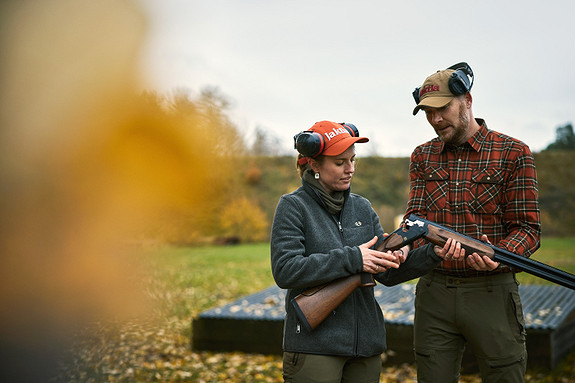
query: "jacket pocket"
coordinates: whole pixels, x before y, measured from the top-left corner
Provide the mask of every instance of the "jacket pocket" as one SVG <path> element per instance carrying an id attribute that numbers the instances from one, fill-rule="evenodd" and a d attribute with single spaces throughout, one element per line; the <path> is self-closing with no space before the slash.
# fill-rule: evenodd
<path id="1" fill-rule="evenodd" d="M 494 168 L 482 169 L 476 170 L 472 173 L 473 209 L 476 213 L 485 214 L 497 214 L 502 212 L 501 205 L 504 197 L 502 192 L 504 180 L 504 172 L 502 169 Z"/>
<path id="2" fill-rule="evenodd" d="M 363 221 L 360 219 L 356 219 L 347 226 L 343 228 L 349 230 L 353 238 L 361 240 L 364 238 L 369 238 L 369 239 L 373 238 L 374 228 L 370 221 Z"/>
<path id="3" fill-rule="evenodd" d="M 427 209 L 431 211 L 438 211 L 446 208 L 446 203 L 449 199 L 449 172 L 445 169 L 441 167 L 435 168 L 427 168 L 424 175 L 426 183 L 426 199 Z"/>

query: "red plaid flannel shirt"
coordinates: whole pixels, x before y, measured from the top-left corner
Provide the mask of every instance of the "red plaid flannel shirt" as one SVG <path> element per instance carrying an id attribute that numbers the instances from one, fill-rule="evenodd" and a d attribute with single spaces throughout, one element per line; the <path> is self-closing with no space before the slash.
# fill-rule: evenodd
<path id="1" fill-rule="evenodd" d="M 410 191 L 406 217 L 414 214 L 451 229 L 477 239 L 486 234 L 493 245 L 527 257 L 539 248 L 541 228 L 536 170 L 533 156 L 528 146 L 520 141 L 500 133 L 488 130 L 484 120 L 476 119 L 481 126 L 478 132 L 461 147 L 453 147 L 436 138 L 416 148 L 411 156 L 410 173 Z M 481 276 L 486 274 L 466 267 L 464 262 L 442 261 L 436 270 L 441 273 L 463 277 Z M 510 272 L 509 268 L 503 265 L 494 272 Z M 420 240 L 414 246 L 421 246 L 424 242 Z"/>

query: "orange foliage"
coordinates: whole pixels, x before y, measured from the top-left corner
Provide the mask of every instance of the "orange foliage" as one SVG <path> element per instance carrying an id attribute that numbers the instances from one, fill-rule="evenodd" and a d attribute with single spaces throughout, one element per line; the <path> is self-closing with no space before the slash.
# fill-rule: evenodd
<path id="1" fill-rule="evenodd" d="M 28 365 L 37 382 L 48 380 L 41 368 L 57 364 L 43 360 L 53 357 L 68 340 L 68 335 L 88 323 L 103 319 L 122 319 L 148 310 L 138 281 L 139 271 L 133 257 L 140 251 L 130 243 L 152 225 L 163 211 L 186 204 L 201 210 L 203 200 L 210 194 L 211 166 L 226 170 L 215 161 L 206 161 L 211 155 L 210 145 L 197 140 L 194 130 L 168 120 L 158 119 L 136 96 L 140 83 L 137 68 L 146 22 L 141 11 L 128 1 L 53 0 L 45 2 L 24 1 L 2 5 L 3 26 L 0 37 L 3 49 L 3 62 L 0 74 L 2 96 L 0 134 L 0 203 L 2 207 L 0 240 L 0 348 L 9 353 L 13 344 L 23 356 L 22 365 Z"/>
<path id="2" fill-rule="evenodd" d="M 265 240 L 267 237 L 268 222 L 266 216 L 260 207 L 246 198 L 242 197 L 233 201 L 225 206 L 220 216 L 221 224 L 223 230 L 226 236 L 239 238 L 243 242 L 256 242 Z"/>

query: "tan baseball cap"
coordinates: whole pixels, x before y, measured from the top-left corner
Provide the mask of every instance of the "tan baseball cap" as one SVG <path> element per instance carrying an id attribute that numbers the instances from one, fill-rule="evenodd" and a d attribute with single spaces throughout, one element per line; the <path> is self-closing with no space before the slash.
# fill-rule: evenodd
<path id="1" fill-rule="evenodd" d="M 449 89 L 449 80 L 451 75 L 456 71 L 452 69 L 447 69 L 445 70 L 440 70 L 426 78 L 423 84 L 419 89 L 419 102 L 413 111 L 413 115 L 416 115 L 419 110 L 424 106 L 439 108 L 443 107 L 449 103 L 452 99 L 456 97 Z"/>

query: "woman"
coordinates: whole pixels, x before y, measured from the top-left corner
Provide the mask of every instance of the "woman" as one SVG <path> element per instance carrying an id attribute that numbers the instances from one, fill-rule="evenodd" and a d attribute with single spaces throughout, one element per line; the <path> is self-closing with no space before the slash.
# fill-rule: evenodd
<path id="1" fill-rule="evenodd" d="M 295 146 L 299 153 L 297 166 L 303 185 L 295 191 L 280 198 L 274 217 L 271 236 L 271 260 L 273 276 L 278 286 L 287 290 L 283 345 L 283 372 L 285 382 L 378 382 L 381 369 L 381 354 L 386 348 L 384 320 L 381 310 L 375 299 L 373 288 L 358 288 L 326 319 L 312 331 L 307 331 L 299 322 L 290 301 L 306 289 L 339 278 L 362 272 L 372 273 L 377 281 L 388 286 L 397 284 L 424 274 L 435 267 L 444 258 L 460 251 L 460 246 L 448 241 L 443 249 L 430 244 L 412 251 L 407 256 L 408 246 L 394 252 L 380 252 L 373 249 L 383 241 L 384 233 L 377 216 L 368 200 L 350 192 L 351 180 L 355 170 L 355 143 L 367 142 L 368 138 L 360 137 L 354 125 L 322 121 L 313 125 L 310 129 L 295 136 Z"/>

